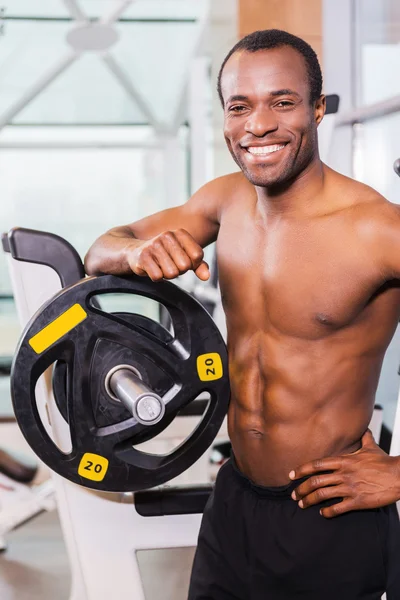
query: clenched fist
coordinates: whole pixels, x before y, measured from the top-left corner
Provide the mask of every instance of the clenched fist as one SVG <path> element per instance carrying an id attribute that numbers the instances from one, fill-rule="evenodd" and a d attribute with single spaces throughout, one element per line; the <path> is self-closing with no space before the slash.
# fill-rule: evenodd
<path id="1" fill-rule="evenodd" d="M 147 276 L 153 281 L 158 281 L 162 279 L 172 279 L 192 269 L 198 278 L 204 281 L 208 280 L 210 276 L 209 267 L 203 259 L 204 253 L 202 248 L 186 230 L 180 229 L 172 231 L 166 231 L 149 240 L 139 243 L 128 256 L 129 266 L 136 275 Z"/>

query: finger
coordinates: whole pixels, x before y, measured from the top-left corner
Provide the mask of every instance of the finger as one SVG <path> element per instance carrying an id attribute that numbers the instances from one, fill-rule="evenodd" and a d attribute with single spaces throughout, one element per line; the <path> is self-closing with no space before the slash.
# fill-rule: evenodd
<path id="1" fill-rule="evenodd" d="M 299 500 L 319 488 L 322 488 L 327 486 L 336 485 L 343 483 L 343 477 L 340 471 L 336 471 L 330 474 L 318 474 L 311 477 L 304 482 L 299 485 L 292 493 L 292 498 L 295 500 Z"/>
<path id="2" fill-rule="evenodd" d="M 162 243 L 165 249 L 168 253 L 175 264 L 178 268 L 181 274 L 182 274 L 193 268 L 192 261 L 180 243 L 173 232 L 166 232 L 162 237 Z"/>
<path id="3" fill-rule="evenodd" d="M 133 273 L 140 276 L 147 276 L 154 281 L 162 280 L 163 274 L 159 266 L 153 259 L 149 251 L 145 250 L 140 252 L 136 256 L 131 258 L 133 259 L 128 263 Z"/>
<path id="4" fill-rule="evenodd" d="M 315 460 L 298 467 L 293 471 L 289 472 L 289 479 L 298 479 L 308 475 L 323 471 L 332 471 L 340 468 L 343 461 L 343 457 L 339 456 L 335 457 L 331 457 L 322 459 Z"/>
<path id="5" fill-rule="evenodd" d="M 203 250 L 193 237 L 186 231 L 182 229 L 175 231 L 176 237 L 188 256 L 192 262 L 192 267 L 194 271 L 199 267 L 203 260 L 204 254 Z"/>
<path id="6" fill-rule="evenodd" d="M 210 277 L 210 272 L 208 264 L 207 264 L 204 260 L 196 270 L 195 268 L 195 273 L 197 277 L 203 281 L 207 281 Z"/>
<path id="7" fill-rule="evenodd" d="M 356 501 L 350 498 L 347 498 L 342 501 L 329 507 L 325 507 L 320 510 L 321 515 L 326 518 L 332 518 L 344 513 L 354 510 L 357 510 Z"/>
<path id="8" fill-rule="evenodd" d="M 199 279 L 206 281 L 210 278 L 210 273 L 208 264 L 203 260 L 197 268 L 193 267 L 193 262 L 197 260 L 197 253 L 194 257 L 192 250 L 193 261 L 189 256 L 186 251 L 175 236 L 173 232 L 169 232 L 162 238 L 164 246 L 179 269 L 181 274 L 186 272 L 192 268 Z M 198 247 L 199 254 L 204 255 L 203 251 L 199 245 L 193 240 Z"/>
<path id="9" fill-rule="evenodd" d="M 172 279 L 177 277 L 180 273 L 179 269 L 169 254 L 166 250 L 161 242 L 157 242 L 152 248 L 153 258 L 159 266 L 162 272 L 165 279 Z"/>
<path id="10" fill-rule="evenodd" d="M 136 267 L 132 268 L 133 272 L 141 276 L 147 276 L 153 281 L 159 281 L 163 279 L 163 273 L 158 264 L 151 258 L 146 258 L 141 263 L 140 267 Z"/>
<path id="11" fill-rule="evenodd" d="M 342 498 L 348 496 L 348 490 L 346 486 L 340 485 L 336 485 L 328 487 L 320 488 L 306 496 L 301 499 L 298 504 L 300 508 L 308 508 L 308 507 L 322 502 L 328 500 L 335 498 Z"/>

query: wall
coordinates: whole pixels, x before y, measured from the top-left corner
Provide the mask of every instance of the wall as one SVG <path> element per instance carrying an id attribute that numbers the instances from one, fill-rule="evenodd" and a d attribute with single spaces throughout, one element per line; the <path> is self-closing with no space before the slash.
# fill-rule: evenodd
<path id="1" fill-rule="evenodd" d="M 242 37 L 255 30 L 275 28 L 285 30 L 302 38 L 310 44 L 316 52 L 321 62 L 322 59 L 322 0 L 239 0 L 238 7 L 238 36 Z"/>

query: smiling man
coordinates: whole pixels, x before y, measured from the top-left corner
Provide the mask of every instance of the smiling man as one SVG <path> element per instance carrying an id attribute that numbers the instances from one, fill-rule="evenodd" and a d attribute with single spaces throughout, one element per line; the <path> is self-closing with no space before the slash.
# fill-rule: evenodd
<path id="1" fill-rule="evenodd" d="M 201 249 L 216 239 L 221 292 L 227 323 L 232 396 L 228 418 L 233 456 L 221 469 L 202 522 L 189 593 L 190 600 L 379 600 L 385 590 L 388 600 L 400 599 L 400 525 L 395 503 L 400 497 L 400 462 L 379 449 L 368 429 L 383 357 L 400 317 L 400 211 L 372 189 L 333 171 L 319 160 L 317 130 L 325 111 L 321 72 L 315 52 L 301 39 L 276 29 L 247 35 L 231 51 L 222 65 L 218 84 L 225 117 L 224 134 L 229 150 L 242 171 L 211 182 L 198 191 L 186 204 L 109 231 L 92 246 L 85 260 L 88 273 L 140 274 L 156 281 L 193 269 L 201 280 L 210 277 Z"/>

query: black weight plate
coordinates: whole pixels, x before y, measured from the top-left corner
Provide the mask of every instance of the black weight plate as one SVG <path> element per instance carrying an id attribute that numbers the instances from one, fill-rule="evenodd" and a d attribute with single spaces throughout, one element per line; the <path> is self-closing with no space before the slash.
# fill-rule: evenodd
<path id="1" fill-rule="evenodd" d="M 104 382 L 104 374 L 95 373 L 95 377 L 99 384 L 95 392 L 92 386 L 92 400 L 95 404 L 94 409 L 98 426 L 104 426 L 118 423 L 131 417 L 126 408 L 121 404 L 111 400 L 105 389 Z M 114 356 L 105 364 L 102 360 L 103 369 L 106 373 L 117 364 L 129 364 L 140 371 L 144 382 L 158 394 L 162 394 L 166 392 L 165 386 L 157 387 L 155 382 L 160 376 L 159 370 L 154 374 L 154 363 L 149 364 L 145 370 L 140 361 L 133 359 L 130 351 L 123 346 L 115 347 L 109 349 Z M 58 409 L 66 422 L 68 422 L 67 395 L 67 363 L 59 360 L 54 367 L 52 381 L 54 398 Z M 111 313 L 118 317 L 142 327 L 164 342 L 167 343 L 173 340 L 172 334 L 159 323 L 145 316 L 134 313 Z M 125 349 L 125 358 L 120 351 L 117 356 L 117 349 Z M 169 425 L 166 420 L 164 428 Z M 148 435 L 154 436 L 150 431 Z M 173 421 L 173 415 L 169 421 Z M 100 308 L 98 302 L 96 307 Z"/>
<path id="2" fill-rule="evenodd" d="M 148 278 L 107 276 L 88 278 L 61 291 L 36 314 L 27 326 L 18 346 L 13 365 L 11 386 L 15 415 L 25 437 L 35 452 L 50 468 L 73 482 L 96 489 L 111 491 L 134 491 L 159 485 L 179 475 L 197 460 L 212 443 L 223 421 L 229 402 L 228 362 L 225 344 L 212 319 L 196 300 L 173 284 L 165 281 L 153 283 Z M 123 346 L 146 363 L 153 363 L 174 383 L 164 396 L 167 420 L 204 391 L 209 393 L 210 401 L 199 425 L 181 445 L 168 455 L 151 455 L 132 447 L 152 431 L 151 437 L 156 434 L 157 428 L 144 426 L 131 417 L 118 423 L 99 427 L 92 401 L 93 381 L 97 381 L 94 371 L 103 373 L 102 356 L 93 357 L 102 341 Z M 67 364 L 68 378 L 66 401 L 72 446 L 70 454 L 62 453 L 48 435 L 41 421 L 36 405 L 35 388 L 38 378 L 50 365 L 59 360 Z M 131 293 L 146 296 L 166 306 L 171 316 L 174 334 L 173 339 L 162 340 L 134 322 L 130 323 L 118 316 L 103 312 L 91 304 L 92 297 L 105 293 Z"/>
<path id="3" fill-rule="evenodd" d="M 100 340 L 93 355 L 93 367 L 91 371 L 91 379 L 90 392 L 95 424 L 99 429 L 124 422 L 132 418 L 132 414 L 130 414 L 123 404 L 110 398 L 105 387 L 106 376 L 111 369 L 118 365 L 129 365 L 141 372 L 143 381 L 156 393 L 162 396 L 173 384 L 172 380 L 166 377 L 164 373 L 153 363 L 147 361 L 143 355 L 137 355 L 120 345 L 106 340 Z M 72 384 L 68 380 L 68 364 L 62 361 L 58 361 L 54 369 L 53 382 L 53 389 L 58 409 L 68 423 L 67 386 Z M 166 429 L 174 418 L 176 414 L 170 414 L 152 427 L 144 428 L 135 439 L 136 444 L 142 443 L 151 439 Z"/>

